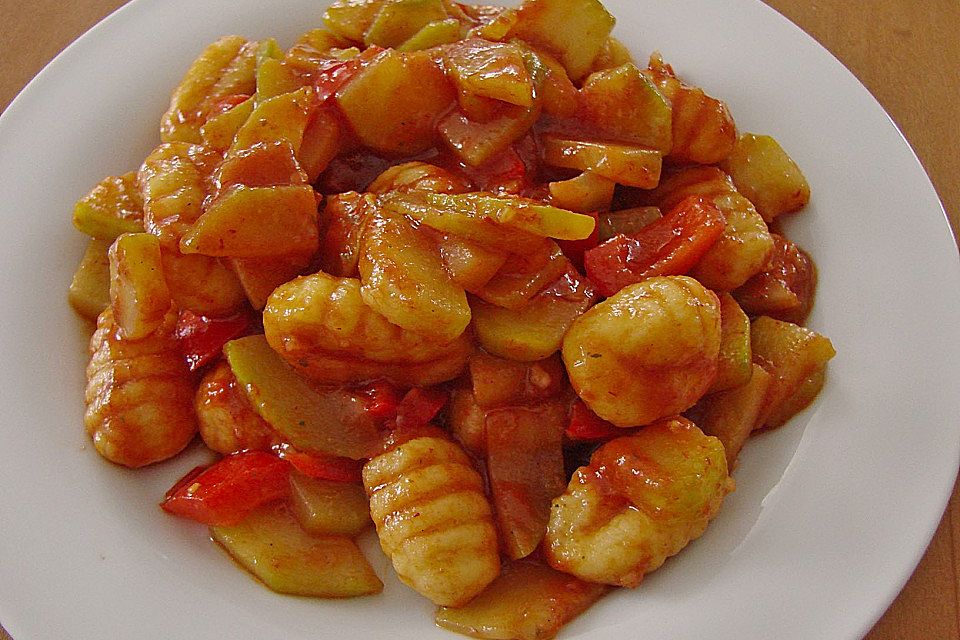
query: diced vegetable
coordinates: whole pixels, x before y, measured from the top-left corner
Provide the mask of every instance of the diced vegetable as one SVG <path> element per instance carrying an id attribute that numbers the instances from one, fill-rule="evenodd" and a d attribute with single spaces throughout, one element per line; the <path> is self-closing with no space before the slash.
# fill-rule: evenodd
<path id="1" fill-rule="evenodd" d="M 324 23 L 331 31 L 341 37 L 357 43 L 363 43 L 364 35 L 385 3 L 385 0 L 338 0 L 328 7 L 323 16 Z"/>
<path id="2" fill-rule="evenodd" d="M 638 146 L 564 138 L 551 134 L 542 137 L 544 163 L 553 166 L 593 172 L 619 184 L 648 189 L 655 187 L 659 180 L 662 161 L 662 157 L 659 151 Z"/>
<path id="3" fill-rule="evenodd" d="M 146 233 L 120 235 L 109 249 L 110 283 L 110 299 L 115 321 L 126 338 L 132 340 L 145 337 L 160 326 L 171 307 L 172 301 L 163 273 L 159 241 L 156 236 Z"/>
<path id="4" fill-rule="evenodd" d="M 454 282 L 468 291 L 474 291 L 483 287 L 502 268 L 508 257 L 507 253 L 490 249 L 471 241 L 452 234 L 441 234 L 437 241 L 437 247 L 444 267 Z"/>
<path id="5" fill-rule="evenodd" d="M 521 48 L 513 44 L 494 43 L 478 38 L 469 38 L 445 48 L 443 52 L 445 66 L 460 92 L 501 101 L 526 108 L 532 107 L 534 103 L 535 91 L 534 85 L 526 66 Z"/>
<path id="6" fill-rule="evenodd" d="M 314 113 L 304 132 L 302 142 L 297 156 L 308 180 L 312 185 L 340 151 L 343 134 L 339 119 L 332 108 L 328 107 L 319 109 Z"/>
<path id="7" fill-rule="evenodd" d="M 110 242 L 94 238 L 90 240 L 72 279 L 68 294 L 68 300 L 75 310 L 85 318 L 95 321 L 102 311 L 110 305 L 110 267 L 108 253 Z"/>
<path id="8" fill-rule="evenodd" d="M 290 474 L 290 500 L 293 513 L 300 525 L 306 532 L 316 535 L 341 535 L 353 537 L 358 535 L 371 524 L 368 499 L 360 483 L 339 482 L 314 478 L 295 471 Z"/>
<path id="9" fill-rule="evenodd" d="M 526 0 L 517 11 L 516 23 L 510 31 L 509 35 L 533 43 L 557 54 L 573 80 L 579 79 L 589 71 L 592 61 L 602 49 L 614 25 L 615 21 L 598 0 Z"/>
<path id="10" fill-rule="evenodd" d="M 558 207 L 581 213 L 587 213 L 609 208 L 614 194 L 615 182 L 590 171 L 585 171 L 577 177 L 562 181 L 549 182 L 549 189 L 552 203 Z"/>
<path id="11" fill-rule="evenodd" d="M 719 294 L 721 321 L 721 338 L 717 374 L 708 394 L 740 386 L 750 380 L 752 356 L 750 345 L 750 320 L 730 294 Z"/>
<path id="12" fill-rule="evenodd" d="M 836 353 L 829 339 L 807 328 L 765 316 L 753 320 L 751 327 L 751 343 L 754 361 L 771 374 L 772 380 L 764 400 L 756 427 L 776 427 L 789 417 L 782 408 L 789 403 L 791 410 L 798 411 L 807 405 L 791 402 L 791 397 L 803 388 L 804 402 L 809 404 L 822 384 L 822 377 L 818 383 L 817 374 Z"/>
<path id="13" fill-rule="evenodd" d="M 478 406 L 484 409 L 491 409 L 511 405 L 539 405 L 550 399 L 558 396 L 564 387 L 565 378 L 562 363 L 559 357 L 545 359 L 539 362 L 526 363 L 503 359 L 480 353 L 470 358 L 470 379 L 473 398 Z"/>
<path id="14" fill-rule="evenodd" d="M 251 187 L 264 187 L 282 185 L 304 185 L 307 181 L 307 176 L 301 168 L 293 148 L 288 140 L 281 140 L 273 142 L 258 144 L 252 147 L 227 156 L 217 170 L 215 175 L 219 194 L 223 194 L 236 185 Z"/>
<path id="15" fill-rule="evenodd" d="M 211 534 L 214 540 L 223 546 L 234 559 L 276 592 L 307 596 L 332 597 L 351 597 L 379 593 L 382 589 L 382 584 L 352 539 L 342 536 L 313 536 L 304 531 L 286 506 L 281 505 L 260 509 L 238 525 L 211 527 Z"/>
<path id="16" fill-rule="evenodd" d="M 570 262 L 562 253 L 555 243 L 550 242 L 538 250 L 521 255 L 516 253 L 510 255 L 506 262 L 496 275 L 481 288 L 472 292 L 478 297 L 491 304 L 513 310 L 517 310 L 526 306 L 533 297 L 546 287 L 553 283 L 571 268 Z"/>
<path id="17" fill-rule="evenodd" d="M 461 32 L 461 26 L 459 21 L 451 18 L 431 22 L 425 25 L 415 34 L 398 47 L 397 50 L 404 52 L 418 51 L 457 41 Z"/>
<path id="18" fill-rule="evenodd" d="M 415 387 L 408 391 L 400 402 L 397 409 L 396 426 L 401 429 L 421 427 L 430 423 L 444 407 L 449 399 L 449 394 L 440 387 Z"/>
<path id="19" fill-rule="evenodd" d="M 670 103 L 651 80 L 631 62 L 618 67 L 594 73 L 587 78 L 580 92 L 580 101 L 583 112 L 589 123 L 603 135 L 609 138 L 654 149 L 665 154 L 669 152 L 672 144 L 672 113 Z"/>
<path id="20" fill-rule="evenodd" d="M 618 235 L 586 253 L 584 259 L 587 275 L 603 295 L 611 296 L 625 286 L 657 275 L 673 275 L 686 273 L 717 240 L 723 232 L 725 221 L 720 211 L 713 205 L 699 197 L 694 196 L 683 201 L 660 218 L 651 223 L 632 236 Z"/>
<path id="21" fill-rule="evenodd" d="M 249 187 L 239 185 L 217 199 L 198 220 L 193 229 L 182 238 L 180 248 L 185 253 L 199 253 L 204 255 L 243 258 L 258 258 L 282 255 L 313 253 L 318 246 L 317 203 L 313 189 L 308 185 Z"/>
<path id="22" fill-rule="evenodd" d="M 752 363 L 750 378 L 745 384 L 706 396 L 691 411 L 691 417 L 706 434 L 717 437 L 724 446 L 728 467 L 732 469 L 742 447 L 754 429 L 761 411 L 773 377 L 760 366 Z"/>
<path id="23" fill-rule="evenodd" d="M 497 522 L 508 557 L 515 559 L 526 557 L 536 549 L 545 534 L 552 500 L 563 492 L 566 485 L 562 446 L 562 434 L 566 420 L 566 412 L 556 403 L 535 407 L 508 407 L 488 412 L 485 422 L 488 479 Z"/>
<path id="24" fill-rule="evenodd" d="M 289 465 L 272 454 L 258 451 L 248 451 L 225 457 L 210 467 L 192 472 L 179 481 L 167 494 L 160 506 L 169 513 L 210 525 L 234 525 L 244 520 L 249 514 L 262 505 L 285 498 L 289 493 Z"/>
<path id="25" fill-rule="evenodd" d="M 393 0 L 385 2 L 365 32 L 363 40 L 366 46 L 376 45 L 386 48 L 395 48 L 407 41 L 428 24 L 446 19 L 448 15 L 441 0 Z"/>
<path id="26" fill-rule="evenodd" d="M 357 459 L 371 455 L 379 443 L 379 433 L 373 420 L 367 413 L 360 397 L 345 390 L 316 391 L 301 378 L 270 347 L 261 334 L 231 341 L 224 348 L 224 352 L 236 377 L 243 387 L 258 413 L 288 442 L 299 450 Z"/>
<path id="27" fill-rule="evenodd" d="M 724 162 L 723 167 L 731 176 L 739 191 L 753 203 L 766 222 L 770 222 L 779 215 L 795 211 L 805 206 L 810 199 L 810 188 L 798 166 L 786 153 L 773 137 L 747 133 L 741 136 L 729 157 Z"/>
<path id="28" fill-rule="evenodd" d="M 202 143 L 209 148 L 222 152 L 226 151 L 232 144 L 237 132 L 248 119 L 254 108 L 254 101 L 253 97 L 247 97 L 244 101 L 219 114 L 210 117 L 200 128 Z"/>
<path id="29" fill-rule="evenodd" d="M 559 350 L 564 335 L 575 320 L 591 306 L 596 299 L 596 293 L 591 284 L 571 269 L 554 283 L 536 295 L 524 306 L 518 309 L 509 309 L 476 300 L 472 302 L 474 329 L 478 340 L 485 350 L 495 355 L 520 361 L 540 360 Z"/>
<path id="30" fill-rule="evenodd" d="M 457 608 L 441 607 L 436 613 L 436 625 L 452 631 L 478 638 L 496 639 L 537 640 L 554 637 L 562 626 L 588 608 L 604 594 L 609 587 L 587 582 L 532 561 L 522 561 L 506 565 L 500 576 L 477 597 L 465 606 Z"/>
<path id="31" fill-rule="evenodd" d="M 143 231 L 143 202 L 138 189 L 136 172 L 130 172 L 119 176 L 106 178 L 97 185 L 85 196 L 76 203 L 73 213 L 73 224 L 80 231 L 94 238 L 111 242 L 118 236 L 124 233 L 135 233 Z"/>
<path id="32" fill-rule="evenodd" d="M 257 104 L 248 118 L 238 131 L 228 152 L 230 156 L 259 144 L 267 144 L 285 141 L 291 145 L 295 152 L 299 152 L 305 130 L 316 107 L 315 96 L 310 88 L 303 88 L 296 91 L 267 99 Z"/>
<path id="33" fill-rule="evenodd" d="M 404 53 L 388 50 L 381 54 L 361 70 L 355 77 L 336 93 L 336 101 L 361 141 L 370 148 L 384 153 L 413 155 L 433 145 L 435 123 L 449 108 L 455 98 L 455 91 L 438 65 L 424 52 Z"/>

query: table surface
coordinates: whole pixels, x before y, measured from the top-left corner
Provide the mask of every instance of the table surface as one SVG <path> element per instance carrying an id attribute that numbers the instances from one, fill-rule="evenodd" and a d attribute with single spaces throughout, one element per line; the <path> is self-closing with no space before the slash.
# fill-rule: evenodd
<path id="1" fill-rule="evenodd" d="M 955 34 L 960 21 L 960 3 L 956 0 L 928 0 L 920 11 L 912 0 L 865 0 L 856 3 L 843 0 L 765 0 L 819 41 L 847 66 L 877 98 L 908 138 L 931 178 L 943 202 L 956 234 L 960 226 L 960 121 L 960 41 Z M 959 484 L 936 534 L 913 577 L 865 640 L 960 640 L 960 488 Z M 34 0 L 30 2 L 0 1 L 0 22 L 5 28 L 0 40 L 4 54 L 0 59 L 0 110 L 4 109 L 20 90 L 56 54 L 104 16 L 123 4 L 123 0 Z M 1 627 L 0 640 L 11 640 Z"/>

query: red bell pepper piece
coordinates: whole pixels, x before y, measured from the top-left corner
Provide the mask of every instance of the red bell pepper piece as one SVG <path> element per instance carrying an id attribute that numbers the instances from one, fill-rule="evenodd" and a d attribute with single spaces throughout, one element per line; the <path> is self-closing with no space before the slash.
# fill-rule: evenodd
<path id="1" fill-rule="evenodd" d="M 210 119 L 216 116 L 224 113 L 236 106 L 244 102 L 251 97 L 247 94 L 232 94 L 223 97 L 210 104 L 206 110 L 206 119 Z"/>
<path id="2" fill-rule="evenodd" d="M 653 276 L 680 275 L 689 271 L 721 236 L 726 224 L 724 215 L 714 204 L 699 196 L 692 196 L 680 202 L 662 217 L 630 236 L 620 234 L 585 252 L 584 259 L 586 274 L 604 296 L 611 296 L 624 287 Z"/>
<path id="3" fill-rule="evenodd" d="M 279 457 L 287 461 L 299 472 L 312 478 L 341 482 L 356 483 L 361 482 L 361 473 L 364 461 L 337 456 L 321 454 L 317 452 L 307 453 L 299 451 L 288 444 L 283 444 L 276 448 Z"/>
<path id="4" fill-rule="evenodd" d="M 396 418 L 401 399 L 399 391 L 396 386 L 386 380 L 381 379 L 366 383 L 357 390 L 365 399 L 367 413 L 374 418 L 380 420 L 391 420 Z"/>
<path id="5" fill-rule="evenodd" d="M 169 490 L 160 506 L 169 513 L 214 526 L 228 526 L 237 524 L 259 506 L 286 497 L 289 492 L 289 464 L 272 454 L 260 451 L 249 451 L 228 456 L 207 468 L 195 468 Z"/>
<path id="6" fill-rule="evenodd" d="M 253 325 L 251 314 L 243 312 L 226 318 L 210 318 L 185 310 L 180 312 L 176 329 L 176 334 L 181 350 L 191 371 L 195 370 L 221 355 L 223 345 L 229 341 L 245 334 Z"/>
<path id="7" fill-rule="evenodd" d="M 578 399 L 572 406 L 570 420 L 565 432 L 568 439 L 575 441 L 590 441 L 609 440 L 629 433 L 628 431 L 617 427 L 596 415 L 582 400 Z"/>
<path id="8" fill-rule="evenodd" d="M 397 410 L 396 421 L 397 426 L 401 428 L 414 427 L 430 423 L 447 403 L 449 395 L 445 390 L 434 387 L 414 388 L 408 391 L 400 403 Z"/>

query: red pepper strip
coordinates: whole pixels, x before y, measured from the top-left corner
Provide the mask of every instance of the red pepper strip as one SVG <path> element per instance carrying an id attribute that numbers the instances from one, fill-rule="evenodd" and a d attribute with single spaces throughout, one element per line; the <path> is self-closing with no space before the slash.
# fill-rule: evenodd
<path id="1" fill-rule="evenodd" d="M 444 390 L 437 388 L 422 388 L 416 387 L 407 392 L 401 401 L 397 411 L 396 425 L 401 428 L 414 427 L 429 424 L 446 404 L 450 395 Z"/>
<path id="2" fill-rule="evenodd" d="M 208 106 L 205 111 L 205 120 L 208 120 L 216 116 L 224 113 L 230 110 L 234 107 L 244 102 L 251 97 L 247 94 L 232 94 L 223 97 L 217 100 Z"/>
<path id="3" fill-rule="evenodd" d="M 190 472 L 169 491 L 160 506 L 169 513 L 213 526 L 230 526 L 240 522 L 259 506 L 286 497 L 289 492 L 289 464 L 273 455 L 262 451 L 248 451 L 228 456 L 198 473 L 196 468 Z"/>
<path id="4" fill-rule="evenodd" d="M 399 391 L 396 386 L 386 380 L 381 379 L 366 383 L 356 391 L 365 398 L 367 413 L 374 418 L 380 420 L 390 420 L 396 418 L 401 399 Z"/>
<path id="5" fill-rule="evenodd" d="M 341 482 L 354 483 L 361 483 L 361 473 L 364 461 L 317 453 L 307 453 L 299 451 L 288 444 L 283 444 L 276 448 L 279 457 L 287 461 L 299 472 L 312 478 Z"/>
<path id="6" fill-rule="evenodd" d="M 604 296 L 611 296 L 624 287 L 653 276 L 680 275 L 689 271 L 721 236 L 725 227 L 725 217 L 715 205 L 699 196 L 692 196 L 682 201 L 664 215 L 631 236 L 619 234 L 595 248 L 585 252 L 584 259 L 586 274 Z"/>
<path id="7" fill-rule="evenodd" d="M 575 441 L 585 441 L 608 440 L 624 435 L 629 432 L 615 426 L 596 415 L 583 401 L 578 399 L 572 406 L 570 421 L 565 433 L 568 439 Z"/>
<path id="8" fill-rule="evenodd" d="M 323 104 L 351 80 L 371 61 L 385 49 L 377 46 L 370 46 L 359 55 L 351 59 L 342 61 L 338 60 L 330 60 L 322 63 L 314 81 L 314 86 L 318 103 Z"/>
<path id="9" fill-rule="evenodd" d="M 598 220 L 599 216 L 598 212 L 587 212 L 583 215 L 588 215 L 594 218 L 595 224 L 592 232 L 587 238 L 579 240 L 557 240 L 558 244 L 565 255 L 579 270 L 583 271 L 585 252 L 597 246 L 599 241 L 599 225 Z"/>
<path id="10" fill-rule="evenodd" d="M 191 372 L 195 370 L 221 355 L 223 344 L 246 333 L 254 323 L 249 313 L 241 313 L 225 318 L 209 318 L 184 309 L 179 315 L 176 332 L 181 351 Z"/>

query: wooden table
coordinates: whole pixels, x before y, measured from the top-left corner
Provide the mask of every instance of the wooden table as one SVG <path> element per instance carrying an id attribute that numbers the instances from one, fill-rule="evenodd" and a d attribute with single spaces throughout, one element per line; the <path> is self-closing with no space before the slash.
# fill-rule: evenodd
<path id="1" fill-rule="evenodd" d="M 937 188 L 956 233 L 960 226 L 960 104 L 960 40 L 956 36 L 960 21 L 960 3 L 956 0 L 929 0 L 920 6 L 910 0 L 865 0 L 856 3 L 843 0 L 765 0 L 821 42 L 861 80 L 893 117 L 913 146 Z M 871 632 L 866 640 L 960 640 L 960 491 L 958 487 L 928 551 L 902 593 Z M 4 25 L 0 43 L 5 55 L 0 57 L 0 109 L 4 109 L 22 87 L 59 51 L 104 16 L 123 4 L 124 0 L 34 0 L 28 2 L 0 1 L 0 24 Z M 10 639 L 0 627 L 0 640 Z"/>

